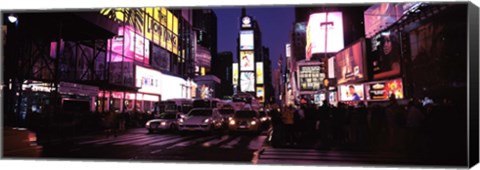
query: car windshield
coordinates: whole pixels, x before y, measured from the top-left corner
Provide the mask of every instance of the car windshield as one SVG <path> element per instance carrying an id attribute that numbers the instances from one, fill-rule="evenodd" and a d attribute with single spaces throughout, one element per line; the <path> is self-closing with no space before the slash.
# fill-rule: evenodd
<path id="1" fill-rule="evenodd" d="M 158 117 L 161 119 L 176 119 L 176 113 L 163 113 Z"/>
<path id="2" fill-rule="evenodd" d="M 239 111 L 235 113 L 235 117 L 242 118 L 252 118 L 257 116 L 256 113 L 257 112 L 251 111 Z"/>
<path id="3" fill-rule="evenodd" d="M 212 110 L 192 110 L 189 114 L 189 116 L 211 116 L 212 114 Z"/>
<path id="4" fill-rule="evenodd" d="M 225 115 L 229 114 L 233 114 L 234 112 L 234 110 L 230 109 L 221 109 L 223 110 L 219 110 L 220 114 Z"/>

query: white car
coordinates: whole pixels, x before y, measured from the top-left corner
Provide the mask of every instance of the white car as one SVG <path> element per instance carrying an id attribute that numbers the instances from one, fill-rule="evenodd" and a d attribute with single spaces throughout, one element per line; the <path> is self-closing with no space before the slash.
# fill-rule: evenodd
<path id="1" fill-rule="evenodd" d="M 212 131 L 216 129 L 220 129 L 222 126 L 223 122 L 223 118 L 219 112 L 218 109 L 206 108 L 195 108 L 197 109 L 192 109 L 189 113 L 182 118 L 179 118 L 177 122 L 178 124 L 178 129 L 181 131 Z"/>
<path id="2" fill-rule="evenodd" d="M 145 126 L 149 133 L 152 133 L 156 131 L 163 131 L 167 130 L 171 131 L 175 131 L 178 129 L 177 120 L 182 117 L 182 114 L 177 112 L 165 112 L 156 117 L 153 119 L 146 122 Z"/>

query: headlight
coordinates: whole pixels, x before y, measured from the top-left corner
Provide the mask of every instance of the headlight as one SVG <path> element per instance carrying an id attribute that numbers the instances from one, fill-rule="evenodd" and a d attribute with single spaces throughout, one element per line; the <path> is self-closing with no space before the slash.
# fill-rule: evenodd
<path id="1" fill-rule="evenodd" d="M 202 122 L 207 123 L 211 120 L 207 118 L 208 119 L 206 119 Z"/>
<path id="2" fill-rule="evenodd" d="M 231 125 L 235 125 L 235 121 L 234 120 L 230 120 L 229 124 Z"/>
<path id="3" fill-rule="evenodd" d="M 161 122 L 160 124 L 161 126 L 165 126 L 166 124 L 166 122 Z"/>
<path id="4" fill-rule="evenodd" d="M 150 126 L 150 122 L 146 122 L 146 126 Z"/>
<path id="5" fill-rule="evenodd" d="M 184 121 L 184 119 L 182 118 L 178 120 L 179 123 L 183 123 Z"/>
<path id="6" fill-rule="evenodd" d="M 232 117 L 228 117 L 228 120 L 232 120 L 233 118 Z"/>
<path id="7" fill-rule="evenodd" d="M 258 122 L 255 121 L 251 121 L 251 125 L 254 125 Z"/>
<path id="8" fill-rule="evenodd" d="M 267 118 L 266 117 L 262 117 L 260 120 L 263 122 L 267 120 Z"/>

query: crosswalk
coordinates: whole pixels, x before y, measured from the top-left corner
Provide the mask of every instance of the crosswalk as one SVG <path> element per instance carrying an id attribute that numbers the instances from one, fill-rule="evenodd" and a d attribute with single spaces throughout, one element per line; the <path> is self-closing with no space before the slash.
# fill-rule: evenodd
<path id="1" fill-rule="evenodd" d="M 323 164 L 334 165 L 346 165 L 369 164 L 373 164 L 377 163 L 382 164 L 402 164 L 407 163 L 411 161 L 406 155 L 388 152 L 371 152 L 349 151 L 323 151 L 312 149 L 299 149 L 277 148 L 263 148 L 253 160 L 253 163 L 260 164 L 285 164 L 296 165 L 294 164 L 303 165 L 319 165 Z"/>
<path id="2" fill-rule="evenodd" d="M 207 148 L 215 147 L 216 148 L 224 148 L 228 149 L 237 148 L 243 148 L 253 150 L 257 150 L 261 148 L 267 136 L 265 135 L 252 136 L 250 135 L 222 135 L 214 134 L 210 135 L 200 134 L 183 135 L 177 134 L 127 134 L 115 137 L 93 139 L 77 142 L 80 145 L 106 145 L 121 146 L 125 145 L 136 146 L 164 146 L 168 148 L 166 149 L 177 147 L 184 147 L 195 146 Z"/>

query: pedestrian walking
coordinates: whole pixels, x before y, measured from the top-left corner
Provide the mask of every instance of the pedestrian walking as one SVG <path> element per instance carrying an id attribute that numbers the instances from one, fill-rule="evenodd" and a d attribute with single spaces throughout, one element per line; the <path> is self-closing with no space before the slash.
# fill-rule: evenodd
<path id="1" fill-rule="evenodd" d="M 286 107 L 282 113 L 282 119 L 285 126 L 286 144 L 287 145 L 294 145 L 295 143 L 294 124 L 294 111 L 293 105 L 290 105 Z"/>

